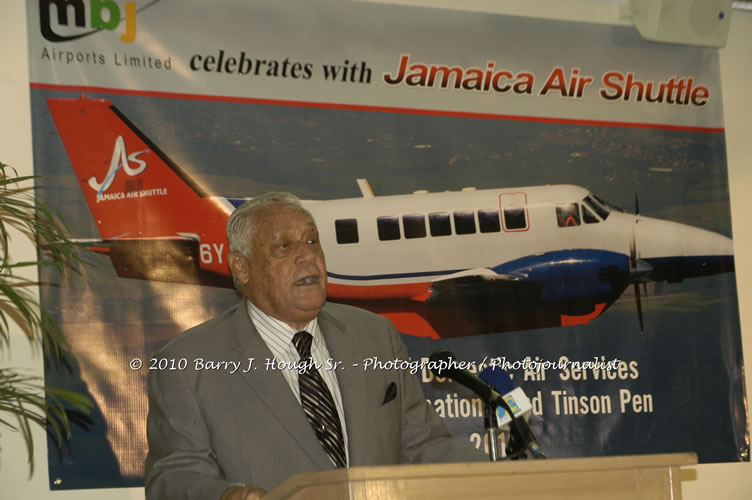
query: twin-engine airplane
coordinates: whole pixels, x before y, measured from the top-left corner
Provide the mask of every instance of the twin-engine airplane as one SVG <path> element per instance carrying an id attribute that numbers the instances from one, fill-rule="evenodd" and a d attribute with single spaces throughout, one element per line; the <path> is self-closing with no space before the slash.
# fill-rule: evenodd
<path id="1" fill-rule="evenodd" d="M 366 180 L 358 179 L 362 198 L 302 202 L 316 219 L 328 264 L 329 300 L 359 305 L 389 317 L 404 334 L 437 338 L 586 323 L 600 316 L 631 284 L 635 290 L 640 329 L 643 325 L 639 284 L 649 281 L 676 281 L 735 270 L 730 238 L 686 225 L 625 213 L 580 187 L 567 185 L 478 190 L 468 187 L 459 192 L 430 193 L 421 191 L 406 195 L 374 196 Z M 87 242 L 94 251 L 108 255 L 119 277 L 232 287 L 227 261 L 226 219 L 234 208 L 246 200 L 209 196 L 107 100 L 81 99 L 48 99 L 48 104 L 102 239 Z"/>

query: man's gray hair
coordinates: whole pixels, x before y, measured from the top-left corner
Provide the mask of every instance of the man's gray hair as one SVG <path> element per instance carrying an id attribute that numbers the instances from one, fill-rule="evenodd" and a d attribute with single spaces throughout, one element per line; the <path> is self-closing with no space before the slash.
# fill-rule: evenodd
<path id="1" fill-rule="evenodd" d="M 299 198 L 292 194 L 287 192 L 269 192 L 260 196 L 251 199 L 245 202 L 234 210 L 230 216 L 227 223 L 227 232 L 229 248 L 230 252 L 237 252 L 249 257 L 251 256 L 251 247 L 250 243 L 252 238 L 256 223 L 255 218 L 257 212 L 273 204 L 283 202 L 295 206 L 312 220 L 314 220 L 312 215 L 308 210 L 303 207 Z"/>

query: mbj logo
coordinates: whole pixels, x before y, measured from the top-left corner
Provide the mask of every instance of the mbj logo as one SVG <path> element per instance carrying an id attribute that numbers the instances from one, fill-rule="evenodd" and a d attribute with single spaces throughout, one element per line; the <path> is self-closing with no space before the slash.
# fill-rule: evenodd
<path id="1" fill-rule="evenodd" d="M 137 158 L 138 156 L 149 151 L 148 149 L 136 152 L 129 155 L 127 154 L 124 140 L 122 136 L 118 136 L 116 140 L 109 168 L 103 181 L 100 184 L 94 176 L 88 179 L 89 186 L 96 191 L 98 195 L 101 195 L 110 188 L 120 168 L 129 176 L 135 176 L 140 174 L 146 169 L 147 165 L 145 161 Z M 136 164 L 135 168 L 131 166 L 130 162 Z"/>
<path id="2" fill-rule="evenodd" d="M 120 37 L 121 42 L 130 43 L 135 40 L 137 31 L 136 14 L 160 0 L 154 0 L 137 10 L 135 1 L 124 1 L 122 11 L 120 5 L 115 0 L 88 0 L 88 10 L 83 0 L 39 0 L 40 26 L 42 37 L 51 42 L 63 42 L 75 40 L 104 30 L 114 31 L 124 23 L 124 29 Z M 71 32 L 63 27 L 69 27 L 69 13 L 73 12 L 73 23 L 76 28 L 87 28 L 86 19 L 88 13 L 90 31 L 83 33 L 61 34 L 53 30 L 51 22 L 52 17 L 51 12 L 54 6 L 56 14 L 58 31 Z"/>

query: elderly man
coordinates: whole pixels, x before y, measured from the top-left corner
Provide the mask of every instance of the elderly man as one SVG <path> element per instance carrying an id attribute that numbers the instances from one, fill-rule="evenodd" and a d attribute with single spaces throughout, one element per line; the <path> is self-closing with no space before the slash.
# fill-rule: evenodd
<path id="1" fill-rule="evenodd" d="M 235 283 L 245 300 L 225 313 L 182 334 L 154 357 L 189 361 L 185 371 L 151 371 L 149 376 L 148 455 L 146 461 L 146 493 L 149 500 L 190 499 L 256 499 L 294 474 L 344 467 L 408 463 L 478 461 L 487 458 L 467 443 L 452 439 L 440 418 L 426 402 L 416 377 L 398 370 L 364 371 L 351 365 L 373 355 L 385 360 L 408 359 L 408 354 L 393 325 L 383 317 L 349 306 L 326 303 L 327 279 L 325 260 L 314 219 L 293 194 L 269 193 L 237 207 L 228 221 L 229 263 Z M 274 369 L 293 365 L 296 369 Z"/>

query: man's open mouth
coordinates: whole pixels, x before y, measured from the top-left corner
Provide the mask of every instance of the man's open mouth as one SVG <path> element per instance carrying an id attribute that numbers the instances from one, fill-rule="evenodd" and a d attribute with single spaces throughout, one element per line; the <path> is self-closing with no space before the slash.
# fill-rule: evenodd
<path id="1" fill-rule="evenodd" d="M 317 276 L 308 276 L 306 277 L 301 279 L 295 282 L 296 285 L 310 285 L 315 284 L 319 282 L 319 280 Z"/>

